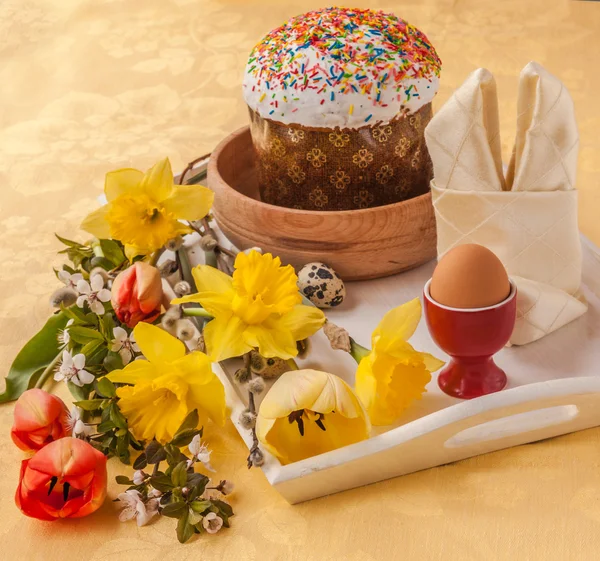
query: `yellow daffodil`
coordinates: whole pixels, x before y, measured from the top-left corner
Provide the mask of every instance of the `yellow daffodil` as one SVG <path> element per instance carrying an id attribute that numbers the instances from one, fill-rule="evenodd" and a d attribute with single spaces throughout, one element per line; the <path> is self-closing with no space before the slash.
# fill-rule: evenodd
<path id="1" fill-rule="evenodd" d="M 263 357 L 289 359 L 298 354 L 296 342 L 310 336 L 320 329 L 326 320 L 323 312 L 314 307 L 301 304 L 302 299 L 297 287 L 297 277 L 292 266 L 282 266 L 279 258 L 273 258 L 271 254 L 262 255 L 254 250 L 248 255 L 241 253 L 236 256 L 233 278 L 209 266 L 198 266 L 192 270 L 198 293 L 173 300 L 174 304 L 193 302 L 201 304 L 206 311 L 214 317 L 204 328 L 204 339 L 211 358 L 216 361 L 243 355 L 256 347 Z"/>
<path id="2" fill-rule="evenodd" d="M 134 169 L 123 169 L 111 172 L 106 175 L 104 190 L 108 203 L 87 216 L 81 225 L 82 229 L 99 238 L 111 238 L 120 241 L 124 244 L 127 256 L 131 259 L 138 255 L 147 255 L 163 247 L 165 243 L 181 234 L 190 233 L 190 228 L 179 221 L 182 220 L 192 221 L 202 219 L 208 214 L 214 199 L 214 193 L 205 187 L 194 185 L 175 185 L 169 160 L 165 159 L 155 164 L 147 173 Z"/>
<path id="3" fill-rule="evenodd" d="M 261 403 L 256 422 L 256 434 L 263 446 L 285 464 L 297 461 L 339 448 L 368 438 L 370 433 L 370 423 L 364 408 L 360 401 L 349 386 L 340 378 L 334 375 L 314 370 L 301 370 L 286 372 L 275 382 Z"/>
<path id="4" fill-rule="evenodd" d="M 224 387 L 212 370 L 210 359 L 203 353 L 197 351 L 187 354 L 183 343 L 158 327 L 144 322 L 137 324 L 133 332 L 136 341 L 147 360 L 138 360 L 131 362 L 123 369 L 113 371 L 107 376 L 112 382 L 130 384 L 117 389 L 119 408 L 127 420 L 130 429 L 136 438 L 145 440 L 155 438 L 162 443 L 170 441 L 188 413 L 197 408 L 200 419 L 200 426 L 204 426 L 209 418 L 221 425 L 225 423 L 226 408 Z"/>
<path id="5" fill-rule="evenodd" d="M 415 299 L 388 312 L 372 334 L 372 352 L 360 348 L 354 342 L 353 355 L 359 362 L 356 378 L 355 391 L 364 404 L 374 425 L 391 425 L 413 401 L 420 398 L 431 378 L 431 373 L 443 366 L 443 362 L 429 354 L 416 351 L 407 341 L 413 334 L 421 318 L 421 304 L 419 298 Z"/>

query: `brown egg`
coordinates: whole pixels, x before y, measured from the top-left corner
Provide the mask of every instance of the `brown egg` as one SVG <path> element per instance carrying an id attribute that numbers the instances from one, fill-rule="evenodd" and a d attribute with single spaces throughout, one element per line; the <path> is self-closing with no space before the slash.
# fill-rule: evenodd
<path id="1" fill-rule="evenodd" d="M 443 305 L 456 308 L 479 308 L 492 306 L 501 302 L 509 296 L 511 289 L 507 273 L 503 265 L 496 255 L 485 247 L 475 244 L 464 244 L 456 247 L 445 254 L 438 264 L 433 274 L 430 286 L 430 294 L 432 299 Z"/>

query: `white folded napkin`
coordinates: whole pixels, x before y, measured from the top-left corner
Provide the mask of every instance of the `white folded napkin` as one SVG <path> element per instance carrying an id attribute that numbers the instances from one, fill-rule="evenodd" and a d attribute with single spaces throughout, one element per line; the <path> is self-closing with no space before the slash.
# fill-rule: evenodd
<path id="1" fill-rule="evenodd" d="M 523 70 L 520 76 L 516 141 L 506 177 L 503 173 L 500 144 L 498 109 L 495 80 L 489 71 L 482 69 L 474 71 L 433 118 L 425 130 L 426 141 L 433 162 L 434 178 L 431 185 L 437 223 L 438 257 L 459 244 L 476 243 L 486 246 L 500 258 L 518 288 L 517 321 L 510 343 L 520 345 L 536 340 L 584 314 L 588 307 L 580 293 L 582 256 L 577 219 L 577 194 L 575 180 L 579 138 L 571 97 L 562 83 L 537 63 L 531 62 Z"/>

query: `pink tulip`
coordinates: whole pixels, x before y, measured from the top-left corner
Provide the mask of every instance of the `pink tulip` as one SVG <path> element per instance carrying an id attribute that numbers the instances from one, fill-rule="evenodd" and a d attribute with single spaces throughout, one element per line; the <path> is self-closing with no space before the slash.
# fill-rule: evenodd
<path id="1" fill-rule="evenodd" d="M 160 314 L 162 295 L 162 285 L 159 271 L 154 267 L 144 262 L 138 261 L 116 277 L 112 286 L 112 305 L 119 320 L 131 328 L 141 321 L 151 322 Z"/>
<path id="2" fill-rule="evenodd" d="M 33 457 L 22 462 L 19 485 L 15 497 L 16 505 L 25 515 L 42 520 L 52 521 L 61 518 L 76 518 L 85 516 L 97 510 L 105 501 L 107 483 L 106 456 L 85 441 L 69 436 L 50 443 L 36 453 Z"/>
<path id="3" fill-rule="evenodd" d="M 26 391 L 17 400 L 14 411 L 14 422 L 11 432 L 12 441 L 21 449 L 27 451 L 36 451 L 53 441 L 57 440 L 67 435 L 67 429 L 68 409 L 62 400 L 58 397 L 40 389 L 35 388 Z"/>

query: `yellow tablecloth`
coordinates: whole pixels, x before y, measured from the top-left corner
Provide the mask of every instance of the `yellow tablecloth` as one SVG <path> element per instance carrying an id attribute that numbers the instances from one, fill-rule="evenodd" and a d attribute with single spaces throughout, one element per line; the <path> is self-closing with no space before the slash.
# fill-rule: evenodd
<path id="1" fill-rule="evenodd" d="M 50 267 L 59 264 L 53 232 L 77 238 L 80 218 L 96 205 L 106 171 L 126 165 L 144 169 L 167 154 L 177 170 L 193 158 L 212 149 L 221 138 L 247 121 L 239 83 L 248 51 L 261 36 L 288 17 L 319 6 L 319 2 L 269 0 L 1 0 L 0 7 L 0 357 L 4 372 L 23 343 L 38 329 L 49 313 L 47 297 L 57 284 Z M 190 560 L 257 561 L 518 560 L 573 561 L 598 559 L 600 548 L 600 429 L 591 430 L 434 469 L 292 507 L 272 490 L 259 470 L 246 471 L 244 446 L 232 427 L 209 438 L 220 475 L 236 481 L 232 528 L 214 537 L 204 535 L 185 547 L 176 543 L 173 520 L 165 519 L 143 528 L 116 520 L 117 505 L 108 500 L 97 514 L 83 520 L 45 523 L 24 518 L 12 503 L 21 457 L 8 438 L 12 417 L 12 405 L 0 406 L 0 558 L 10 560 L 105 560 L 176 561 Z M 581 132 L 579 176 L 581 229 L 600 245 L 600 3 L 545 0 L 410 0 L 404 3 L 382 0 L 355 4 L 393 10 L 427 33 L 443 60 L 442 87 L 435 104 L 439 106 L 473 69 L 484 65 L 496 75 L 499 90 L 504 154 L 508 157 L 515 128 L 517 75 L 531 58 L 543 64 L 567 84 L 575 101 Z M 111 476 L 122 469 L 116 461 L 110 461 Z M 109 484 L 110 499 L 116 497 L 118 485 Z"/>

